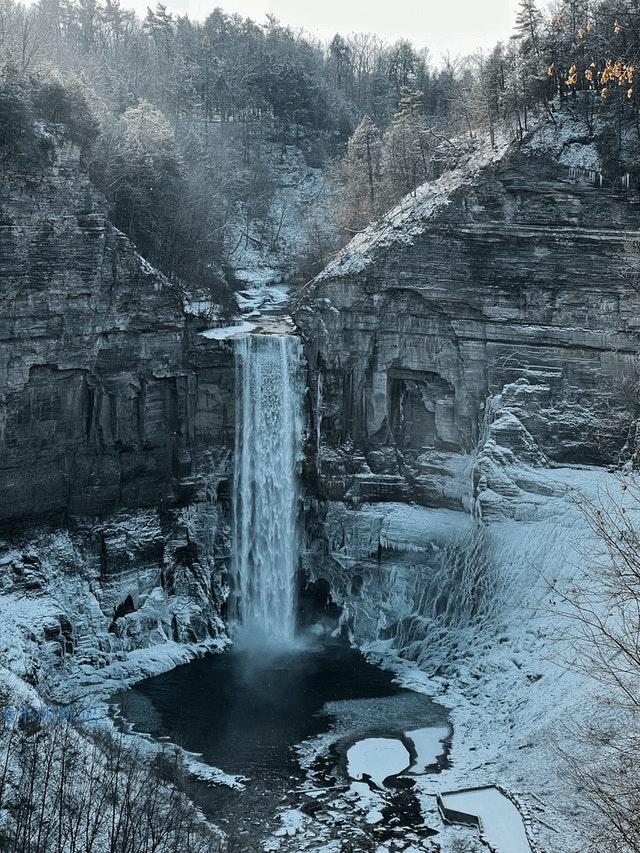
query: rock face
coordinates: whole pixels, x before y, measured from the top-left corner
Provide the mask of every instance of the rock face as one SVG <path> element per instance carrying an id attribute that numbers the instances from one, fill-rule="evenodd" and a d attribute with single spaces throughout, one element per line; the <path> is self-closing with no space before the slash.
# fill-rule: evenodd
<path id="1" fill-rule="evenodd" d="M 635 381 L 640 321 L 638 289 L 629 283 L 626 256 L 632 256 L 640 222 L 638 198 L 595 187 L 588 176 L 543 158 L 514 152 L 478 170 L 444 175 L 362 234 L 309 286 L 296 311 L 296 321 L 304 334 L 311 373 L 311 403 L 315 420 L 317 492 L 326 499 L 410 500 L 430 506 L 464 507 L 471 492 L 460 484 L 464 458 L 490 437 L 529 465 L 615 462 L 624 444 L 632 415 L 626 390 Z M 487 408 L 490 397 L 500 400 Z"/>
<path id="2" fill-rule="evenodd" d="M 119 507 L 135 507 L 180 502 L 192 488 L 188 480 L 194 469 L 194 458 L 203 448 L 229 446 L 232 425 L 230 356 L 195 342 L 184 317 L 179 293 L 138 255 L 130 242 L 107 221 L 105 202 L 78 168 L 78 151 L 64 146 L 52 168 L 37 176 L 5 175 L 0 214 L 0 297 L 3 307 L 0 323 L 0 489 L 4 498 L 0 511 L 0 523 L 62 518 L 79 514 L 101 514 Z"/>
<path id="3" fill-rule="evenodd" d="M 544 823 L 562 826 L 556 803 L 570 801 L 548 749 L 543 746 L 573 713 L 588 715 L 596 706 L 589 678 L 562 670 L 561 660 L 575 660 L 567 619 L 558 612 L 558 589 L 573 594 L 585 582 L 578 567 L 604 567 L 603 546 L 584 518 L 582 500 L 611 509 L 628 487 L 604 467 L 636 456 L 640 292 L 629 270 L 636 266 L 640 222 L 638 196 L 592 185 L 591 175 L 549 158 L 513 151 L 442 176 L 356 238 L 300 296 L 295 319 L 304 336 L 309 367 L 310 449 L 306 480 L 312 512 L 303 564 L 315 587 L 327 586 L 342 612 L 341 628 L 375 654 L 395 653 L 392 666 L 412 684 L 427 680 L 427 691 L 453 707 L 453 765 L 459 787 L 486 783 L 487 774 L 515 793 L 525 777 L 545 804 Z M 571 851 L 585 847 L 571 819 L 552 839 L 539 828 L 536 849 L 556 849 L 559 836 Z M 583 145 L 557 145 L 574 162 Z"/>
<path id="4" fill-rule="evenodd" d="M 310 500 L 308 546 L 302 560 L 311 581 L 328 583 L 334 600 L 343 608 L 343 625 L 357 641 L 388 644 L 430 673 L 465 673 L 467 657 L 496 643 L 511 645 L 536 620 L 536 603 L 549 597 L 539 571 L 551 578 L 576 562 L 575 542 L 595 542 L 571 495 L 580 477 L 635 456 L 640 292 L 628 271 L 636 264 L 640 210 L 637 196 L 594 186 L 590 175 L 546 158 L 512 150 L 475 168 L 470 164 L 420 189 L 384 219 L 358 236 L 300 296 L 294 317 L 304 337 L 309 369 L 311 425 L 306 479 Z M 538 637 L 545 638 L 549 626 L 541 625 Z"/>
<path id="5" fill-rule="evenodd" d="M 38 174 L 3 173 L 0 212 L 0 524 L 4 560 L 0 575 L 7 629 L 0 637 L 4 661 L 22 630 L 41 651 L 56 647 L 55 660 L 62 661 L 72 653 L 89 667 L 107 666 L 114 656 L 161 643 L 198 642 L 221 633 L 220 611 L 224 598 L 222 574 L 228 552 L 228 479 L 234 432 L 233 355 L 228 345 L 203 339 L 183 311 L 181 293 L 138 255 L 133 245 L 106 220 L 106 203 L 80 168 L 78 149 L 58 145 L 53 164 Z M 49 621 L 41 633 L 37 616 L 41 609 Z M 9 607 L 9 601 L 21 601 L 24 611 Z M 23 653 L 26 662 L 41 654 Z"/>

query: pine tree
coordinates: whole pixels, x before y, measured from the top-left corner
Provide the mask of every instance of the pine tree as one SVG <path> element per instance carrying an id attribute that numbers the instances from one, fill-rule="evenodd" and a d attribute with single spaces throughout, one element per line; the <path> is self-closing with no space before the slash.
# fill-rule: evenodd
<path id="1" fill-rule="evenodd" d="M 424 99 L 422 91 L 401 87 L 399 108 L 394 117 L 391 125 L 384 137 L 383 168 L 386 189 L 392 202 L 413 191 L 422 183 L 431 177 L 430 161 L 431 147 L 429 130 L 424 113 Z"/>
<path id="2" fill-rule="evenodd" d="M 361 121 L 349 141 L 346 155 L 339 166 L 339 180 L 343 187 L 343 198 L 340 214 L 341 225 L 349 232 L 359 231 L 369 223 L 379 212 L 379 194 L 382 146 L 381 133 L 369 117 L 365 116 Z"/>
<path id="3" fill-rule="evenodd" d="M 515 30 L 516 36 L 520 43 L 520 49 L 524 57 L 532 53 L 539 57 L 541 45 L 543 18 L 541 13 L 536 4 L 535 0 L 520 0 L 519 8 L 516 14 Z"/>

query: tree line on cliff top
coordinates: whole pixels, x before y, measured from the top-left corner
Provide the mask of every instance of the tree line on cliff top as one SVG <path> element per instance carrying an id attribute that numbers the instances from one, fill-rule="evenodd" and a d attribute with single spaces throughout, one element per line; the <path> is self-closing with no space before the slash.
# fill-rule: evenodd
<path id="1" fill-rule="evenodd" d="M 634 73 L 640 58 L 640 13 L 637 0 L 598 3 L 591 0 L 562 0 L 543 10 L 532 0 L 521 0 L 514 24 L 514 35 L 506 44 L 500 43 L 487 54 L 480 52 L 448 64 L 447 113 L 436 115 L 425 110 L 418 88 L 406 85 L 400 93 L 397 110 L 386 128 L 365 115 L 352 134 L 338 169 L 344 191 L 342 213 L 345 228 L 357 231 L 425 181 L 435 177 L 476 142 L 486 137 L 494 147 L 499 138 L 521 142 L 544 120 L 555 124 L 564 112 L 584 125 L 584 136 L 593 138 L 600 150 L 604 171 L 612 183 L 628 172 L 636 183 L 639 175 L 635 166 L 640 138 L 640 89 L 634 85 Z"/>
<path id="2" fill-rule="evenodd" d="M 141 20 L 114 0 L 43 0 L 32 6 L 0 0 L 0 64 L 4 65 L 0 98 L 0 156 L 7 167 L 10 154 L 33 152 L 34 141 L 27 145 L 24 123 L 41 118 L 63 122 L 72 118 L 68 110 L 42 109 L 41 89 L 46 83 L 60 101 L 63 88 L 85 101 L 96 122 L 84 139 L 85 161 L 96 183 L 107 194 L 113 222 L 135 241 L 142 253 L 171 277 L 212 283 L 224 277 L 225 245 L 234 218 L 258 219 L 267 216 L 275 192 L 274 163 L 285 162 L 296 148 L 310 166 L 323 168 L 340 156 L 361 115 L 368 112 L 382 128 L 392 120 L 405 86 L 420 88 L 424 113 L 447 116 L 447 72 L 430 69 L 427 56 L 403 41 L 390 46 L 371 36 L 335 37 L 327 48 L 269 17 L 263 25 L 216 9 L 202 22 L 171 15 L 160 3 Z"/>
<path id="3" fill-rule="evenodd" d="M 596 116 L 607 115 L 614 129 L 609 140 L 612 168 L 618 168 L 625 129 L 631 123 L 638 133 L 638 94 L 633 84 L 640 29 L 637 0 L 597 3 L 588 0 L 565 0 L 542 12 L 533 0 L 521 0 L 511 40 L 487 53 L 432 64 L 427 50 L 418 50 L 405 40 L 389 45 L 372 34 L 336 35 L 327 46 L 268 17 L 262 25 L 216 9 L 202 22 L 171 14 L 160 3 L 141 20 L 114 0 L 41 0 L 29 8 L 13 0 L 0 0 L 0 63 L 3 67 L 0 97 L 0 157 L 3 161 L 27 140 L 18 115 L 72 123 L 77 114 L 88 169 L 109 200 L 112 221 L 136 242 L 141 251 L 170 277 L 217 286 L 224 280 L 231 226 L 240 214 L 248 221 L 268 218 L 276 187 L 273 166 L 295 147 L 310 165 L 324 170 L 332 189 L 306 222 L 309 238 L 306 274 L 312 274 L 354 233 L 454 162 L 462 149 L 487 135 L 494 145 L 498 135 L 522 140 L 543 114 L 552 118 L 559 106 L 576 112 L 592 128 Z"/>

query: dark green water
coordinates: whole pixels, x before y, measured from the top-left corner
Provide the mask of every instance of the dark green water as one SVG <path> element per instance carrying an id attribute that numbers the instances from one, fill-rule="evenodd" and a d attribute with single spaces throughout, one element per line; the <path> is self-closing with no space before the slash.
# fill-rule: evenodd
<path id="1" fill-rule="evenodd" d="M 362 655 L 342 642 L 315 642 L 307 646 L 276 651 L 265 647 L 234 650 L 204 658 L 142 682 L 117 699 L 123 716 L 139 731 L 167 738 L 187 750 L 203 754 L 200 760 L 231 773 L 249 777 L 245 790 L 240 792 L 221 787 L 195 786 L 189 791 L 215 822 L 231 835 L 231 851 L 260 850 L 259 840 L 275 825 L 273 814 L 278 805 L 295 804 L 294 787 L 304 776 L 296 758 L 295 745 L 311 737 L 336 728 L 337 740 L 342 741 L 384 730 L 393 733 L 405 727 L 441 724 L 446 721 L 446 711 L 425 696 L 401 689 L 393 684 L 391 674 L 367 662 Z M 332 714 L 322 713 L 325 704 L 332 702 Z"/>

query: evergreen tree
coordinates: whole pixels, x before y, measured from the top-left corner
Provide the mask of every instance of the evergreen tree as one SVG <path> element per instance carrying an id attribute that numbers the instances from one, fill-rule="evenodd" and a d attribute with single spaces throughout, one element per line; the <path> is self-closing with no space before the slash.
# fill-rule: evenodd
<path id="1" fill-rule="evenodd" d="M 430 162 L 431 148 L 429 129 L 425 119 L 423 92 L 402 87 L 400 91 L 400 103 L 391 125 L 384 136 L 383 169 L 385 186 L 391 202 L 413 191 L 431 176 Z"/>
<path id="2" fill-rule="evenodd" d="M 520 48 L 522 55 L 526 57 L 532 54 L 539 57 L 541 46 L 543 19 L 542 14 L 538 8 L 535 0 L 520 0 L 519 7 L 516 14 L 515 27 L 516 35 L 520 43 Z"/>

